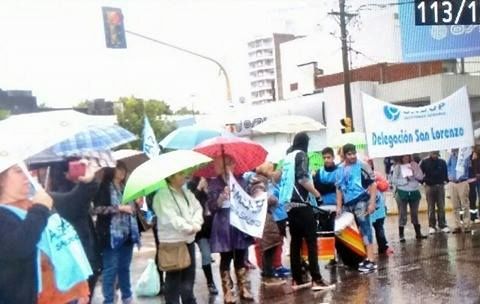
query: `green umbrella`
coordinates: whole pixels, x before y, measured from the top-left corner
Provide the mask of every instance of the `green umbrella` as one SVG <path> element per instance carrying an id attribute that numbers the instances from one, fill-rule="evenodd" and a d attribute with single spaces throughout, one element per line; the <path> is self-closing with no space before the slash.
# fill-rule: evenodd
<path id="1" fill-rule="evenodd" d="M 194 168 L 212 161 L 212 159 L 200 153 L 189 150 L 178 150 L 162 154 L 155 158 L 149 160 L 137 167 L 131 174 L 127 181 L 122 200 L 123 203 L 130 202 L 136 199 L 147 195 L 161 188 L 165 183 L 165 179 L 173 174 Z"/>

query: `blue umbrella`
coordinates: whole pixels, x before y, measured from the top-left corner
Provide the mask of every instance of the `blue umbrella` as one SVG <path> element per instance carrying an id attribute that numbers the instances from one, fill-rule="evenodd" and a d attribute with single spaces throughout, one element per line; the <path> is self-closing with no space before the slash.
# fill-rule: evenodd
<path id="1" fill-rule="evenodd" d="M 185 127 L 181 127 L 173 131 L 164 138 L 159 144 L 163 149 L 178 150 L 190 150 L 192 149 L 205 140 L 219 136 L 233 136 L 226 132 L 223 132 L 219 130 L 204 128 L 196 126 L 187 126 Z"/>
<path id="2" fill-rule="evenodd" d="M 57 144 L 52 147 L 53 153 L 59 156 L 63 156 L 80 155 L 86 152 L 97 151 L 103 151 L 108 150 L 135 140 L 138 138 L 133 133 L 117 125 L 102 125 L 100 126 L 91 126 L 87 128 L 83 132 L 77 133 L 72 137 Z"/>

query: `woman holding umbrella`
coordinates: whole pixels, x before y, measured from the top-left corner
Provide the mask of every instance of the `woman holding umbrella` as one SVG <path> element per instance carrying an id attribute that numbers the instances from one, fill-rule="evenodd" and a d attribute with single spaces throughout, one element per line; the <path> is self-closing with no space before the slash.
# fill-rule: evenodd
<path id="1" fill-rule="evenodd" d="M 220 253 L 221 258 L 220 263 L 220 271 L 225 303 L 236 303 L 231 290 L 230 284 L 231 280 L 230 273 L 230 265 L 233 259 L 240 297 L 245 300 L 253 300 L 253 297 L 249 289 L 246 276 L 247 271 L 244 263 L 248 248 L 253 243 L 253 239 L 230 224 L 229 216 L 230 212 L 229 203 L 230 199 L 228 185 L 229 174 L 234 172 L 235 163 L 233 159 L 228 156 L 214 158 L 214 169 L 218 176 L 209 182 L 208 193 L 209 197 L 208 202 L 210 209 L 214 215 L 210 241 L 212 252 L 216 253 Z M 237 181 L 245 189 L 245 182 L 241 176 L 236 176 Z"/>

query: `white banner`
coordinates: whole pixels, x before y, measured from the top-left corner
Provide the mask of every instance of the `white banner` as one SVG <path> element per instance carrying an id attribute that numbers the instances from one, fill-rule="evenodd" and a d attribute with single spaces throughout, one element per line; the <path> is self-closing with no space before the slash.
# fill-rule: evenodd
<path id="1" fill-rule="evenodd" d="M 399 106 L 381 101 L 363 93 L 363 106 L 365 126 L 367 140 L 368 154 L 371 158 L 401 155 L 465 147 L 474 145 L 474 141 L 469 99 L 466 87 L 464 87 L 452 95 L 436 103 L 422 107 L 411 107 Z"/>
<path id="2" fill-rule="evenodd" d="M 253 237 L 262 238 L 266 218 L 268 199 L 267 192 L 258 197 L 254 198 L 248 195 L 238 183 L 232 175 L 230 175 L 230 224 L 245 233 Z"/>

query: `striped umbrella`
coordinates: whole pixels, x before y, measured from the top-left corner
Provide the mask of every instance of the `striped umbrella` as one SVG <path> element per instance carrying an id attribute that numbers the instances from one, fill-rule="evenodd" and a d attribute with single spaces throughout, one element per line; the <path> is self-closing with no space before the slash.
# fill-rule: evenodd
<path id="1" fill-rule="evenodd" d="M 91 126 L 85 129 L 85 131 L 78 133 L 74 136 L 67 139 L 53 146 L 52 151 L 59 156 L 67 156 L 83 154 L 84 152 L 109 150 L 137 139 L 135 135 L 129 131 L 117 125 L 108 125 L 104 126 Z"/>

